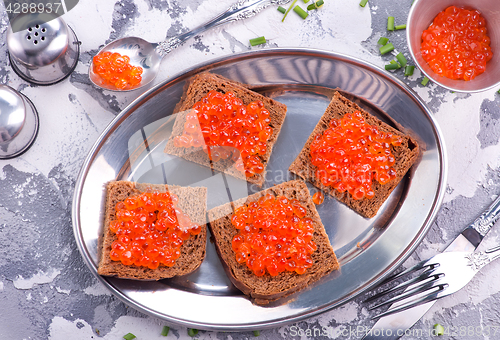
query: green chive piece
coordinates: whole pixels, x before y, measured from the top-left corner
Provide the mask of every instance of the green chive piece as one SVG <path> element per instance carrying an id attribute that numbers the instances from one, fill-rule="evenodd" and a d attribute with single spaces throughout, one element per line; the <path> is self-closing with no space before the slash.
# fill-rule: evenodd
<path id="1" fill-rule="evenodd" d="M 385 65 L 385 70 L 392 70 L 399 69 L 401 67 L 398 62 L 393 61 L 395 62 L 388 63 L 390 64 Z"/>
<path id="2" fill-rule="evenodd" d="M 368 0 L 360 0 L 362 1 L 358 4 L 362 7 L 365 7 L 368 2 Z"/>
<path id="3" fill-rule="evenodd" d="M 429 81 L 429 78 L 425 76 L 424 77 L 422 81 L 421 80 L 421 85 L 426 86 Z"/>
<path id="4" fill-rule="evenodd" d="M 169 327 L 168 326 L 164 326 L 161 333 L 162 336 L 168 336 L 169 331 Z"/>
<path id="5" fill-rule="evenodd" d="M 131 333 L 128 333 L 122 337 L 126 340 L 131 340 L 136 338 L 136 336 L 135 335 Z"/>
<path id="6" fill-rule="evenodd" d="M 278 11 L 284 14 L 286 11 L 286 9 L 284 7 L 280 6 L 277 8 Z"/>
<path id="7" fill-rule="evenodd" d="M 406 29 L 406 24 L 401 24 L 403 25 L 397 25 L 393 28 L 396 30 Z"/>
<path id="8" fill-rule="evenodd" d="M 307 10 L 313 10 L 317 9 L 323 5 L 324 3 L 324 1 L 322 0 L 321 0 L 314 2 L 314 3 L 307 6 Z"/>
<path id="9" fill-rule="evenodd" d="M 394 48 L 394 47 L 392 43 L 387 43 L 387 44 L 381 47 L 380 48 L 379 50 L 382 55 L 387 53 L 395 49 Z"/>
<path id="10" fill-rule="evenodd" d="M 397 54 L 396 58 L 399 63 L 402 66 L 400 67 L 405 67 L 407 63 L 407 59 L 404 57 L 403 52 L 402 54 L 401 52 Z"/>
<path id="11" fill-rule="evenodd" d="M 258 331 L 253 331 L 253 335 L 256 337 L 260 336 L 260 331 L 256 330 Z"/>
<path id="12" fill-rule="evenodd" d="M 285 13 L 283 17 L 282 21 L 283 23 L 285 19 L 289 12 L 293 7 L 297 1 L 298 0 L 294 0 L 289 7 Z"/>
<path id="13" fill-rule="evenodd" d="M 497 92 L 500 94 L 500 88 Z"/>
<path id="14" fill-rule="evenodd" d="M 416 66 L 410 65 L 406 65 L 404 72 L 404 76 L 409 76 L 413 75 L 415 67 Z"/>
<path id="15" fill-rule="evenodd" d="M 394 31 L 394 20 L 395 20 L 393 16 L 389 16 L 387 22 L 387 30 L 392 31 Z"/>
<path id="16" fill-rule="evenodd" d="M 198 330 L 196 329 L 188 328 L 187 332 L 190 337 L 193 337 L 198 334 Z"/>
<path id="17" fill-rule="evenodd" d="M 389 39 L 385 37 L 381 37 L 381 39 L 380 37 L 377 43 L 381 45 L 386 45 L 389 41 Z"/>
<path id="18" fill-rule="evenodd" d="M 296 12 L 302 19 L 306 19 L 308 15 L 309 14 L 300 7 L 301 6 L 298 6 L 298 5 L 293 8 L 294 12 Z"/>
<path id="19" fill-rule="evenodd" d="M 305 3 L 309 2 L 309 0 L 303 0 L 304 4 Z"/>
<path id="20" fill-rule="evenodd" d="M 444 333 L 445 330 L 443 326 L 439 324 L 435 324 L 434 327 L 434 335 L 440 336 L 445 334 Z"/>
<path id="21" fill-rule="evenodd" d="M 264 44 L 266 43 L 266 40 L 264 36 L 260 37 L 252 39 L 249 40 L 251 46 L 254 46 Z"/>

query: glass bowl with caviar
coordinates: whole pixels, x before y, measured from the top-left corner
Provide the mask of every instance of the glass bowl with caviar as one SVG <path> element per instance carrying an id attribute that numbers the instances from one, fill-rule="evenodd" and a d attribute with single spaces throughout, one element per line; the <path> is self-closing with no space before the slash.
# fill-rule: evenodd
<path id="1" fill-rule="evenodd" d="M 409 50 L 413 60 L 426 77 L 435 83 L 451 91 L 472 93 L 484 91 L 496 87 L 500 87 L 500 24 L 500 0 L 415 0 L 409 13 L 407 25 L 407 35 Z"/>

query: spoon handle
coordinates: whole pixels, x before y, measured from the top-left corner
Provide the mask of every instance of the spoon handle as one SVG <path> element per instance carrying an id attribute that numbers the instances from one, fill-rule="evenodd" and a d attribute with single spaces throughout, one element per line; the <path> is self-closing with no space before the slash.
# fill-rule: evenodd
<path id="1" fill-rule="evenodd" d="M 171 51 L 179 46 L 188 39 L 201 33 L 211 28 L 224 24 L 252 17 L 270 5 L 280 5 L 288 3 L 291 0 L 259 0 L 255 1 L 245 0 L 240 0 L 225 11 L 206 23 L 178 36 L 170 38 L 158 44 L 156 50 L 162 58 Z"/>

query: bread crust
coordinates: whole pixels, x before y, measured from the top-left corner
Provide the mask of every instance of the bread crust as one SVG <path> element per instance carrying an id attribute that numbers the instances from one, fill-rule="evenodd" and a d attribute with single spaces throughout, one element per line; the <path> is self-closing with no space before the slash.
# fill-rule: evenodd
<path id="1" fill-rule="evenodd" d="M 290 166 L 289 171 L 308 181 L 318 188 L 329 194 L 361 215 L 367 218 L 371 218 L 375 216 L 380 208 L 418 158 L 420 151 L 419 143 L 412 137 L 388 125 L 361 108 L 355 103 L 346 98 L 337 91 L 334 95 L 328 107 L 306 142 L 302 150 Z M 329 126 L 330 121 L 334 118 L 341 118 L 347 113 L 351 113 L 357 111 L 361 112 L 367 123 L 371 125 L 377 126 L 380 131 L 388 132 L 402 137 L 402 142 L 400 146 L 391 146 L 391 151 L 396 160 L 394 167 L 398 177 L 386 184 L 382 185 L 376 181 L 373 181 L 372 188 L 375 194 L 372 199 L 365 198 L 356 200 L 347 192 L 340 192 L 333 188 L 324 186 L 315 175 L 317 168 L 311 164 L 310 150 L 310 146 L 316 135 L 324 132 Z"/>
<path id="2" fill-rule="evenodd" d="M 265 169 L 271 155 L 273 147 L 276 142 L 286 116 L 287 109 L 286 105 L 248 89 L 246 85 L 228 79 L 219 75 L 206 72 L 195 75 L 187 84 L 183 95 L 174 110 L 176 117 L 171 135 L 163 152 L 173 155 L 181 157 L 185 159 L 231 175 L 262 187 L 265 181 Z M 264 172 L 247 178 L 245 175 L 235 168 L 233 160 L 221 160 L 217 162 L 211 162 L 206 154 L 201 147 L 197 148 L 179 148 L 175 147 L 173 141 L 176 136 L 182 135 L 187 115 L 197 101 L 199 101 L 212 90 L 224 93 L 231 91 L 247 105 L 252 101 L 261 100 L 270 113 L 270 125 L 274 131 L 268 139 L 268 145 L 266 155 L 258 155 L 264 166 Z"/>
<path id="3" fill-rule="evenodd" d="M 206 201 L 207 189 L 202 187 L 184 187 L 154 184 L 146 184 L 127 181 L 110 181 L 106 187 L 106 205 L 103 231 L 99 241 L 99 256 L 98 275 L 140 280 L 158 280 L 188 274 L 196 270 L 204 260 L 206 252 Z M 117 238 L 116 234 L 109 230 L 109 223 L 115 219 L 115 205 L 131 196 L 138 195 L 142 192 L 164 192 L 168 191 L 175 194 L 179 197 L 178 207 L 190 217 L 193 222 L 201 225 L 201 232 L 185 241 L 181 247 L 181 254 L 172 267 L 161 265 L 155 270 L 145 267 L 132 265 L 126 266 L 120 262 L 111 260 L 109 256 L 111 245 Z"/>
<path id="4" fill-rule="evenodd" d="M 209 226 L 217 251 L 227 275 L 236 287 L 251 298 L 255 304 L 264 305 L 275 300 L 286 297 L 304 288 L 340 267 L 326 232 L 305 183 L 300 180 L 293 180 L 272 187 L 242 199 L 212 209 L 208 212 Z M 268 273 L 260 277 L 256 276 L 245 264 L 241 264 L 236 261 L 234 252 L 232 248 L 232 238 L 238 233 L 231 223 L 231 217 L 235 209 L 258 199 L 270 192 L 276 196 L 283 195 L 289 199 L 297 199 L 307 210 L 307 217 L 313 220 L 314 224 L 313 240 L 319 248 L 312 254 L 313 265 L 305 273 L 300 275 L 294 272 L 284 271 L 273 277 Z"/>

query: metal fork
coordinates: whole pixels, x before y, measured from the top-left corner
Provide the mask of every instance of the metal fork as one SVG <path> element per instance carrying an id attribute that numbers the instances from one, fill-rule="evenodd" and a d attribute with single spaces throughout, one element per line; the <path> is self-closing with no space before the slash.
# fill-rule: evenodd
<path id="1" fill-rule="evenodd" d="M 409 278 L 393 287 L 380 292 L 364 301 L 369 303 L 382 298 L 392 293 L 402 291 L 397 295 L 369 307 L 369 311 L 393 304 L 388 310 L 377 315 L 373 318 L 378 318 L 405 310 L 424 303 L 438 299 L 456 292 L 465 286 L 474 276 L 480 269 L 500 256 L 500 246 L 488 250 L 477 252 L 447 252 L 441 253 L 433 257 L 388 278 L 381 283 L 382 286 L 393 282 L 405 276 L 421 271 L 419 275 L 413 278 Z"/>

